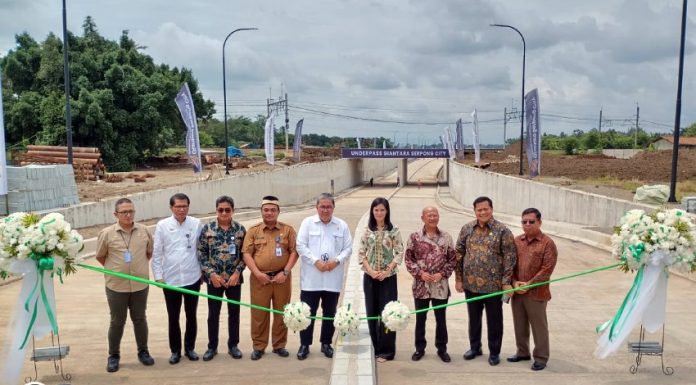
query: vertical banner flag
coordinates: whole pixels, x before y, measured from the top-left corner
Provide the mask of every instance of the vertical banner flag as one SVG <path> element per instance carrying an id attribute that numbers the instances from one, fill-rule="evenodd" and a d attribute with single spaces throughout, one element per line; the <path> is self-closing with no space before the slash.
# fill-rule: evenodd
<path id="1" fill-rule="evenodd" d="M 274 165 L 274 149 L 275 129 L 275 125 L 274 120 L 276 116 L 276 111 L 272 111 L 266 121 L 264 130 L 265 136 L 264 144 L 266 159 L 268 164 Z"/>
<path id="2" fill-rule="evenodd" d="M 187 155 L 195 173 L 200 173 L 202 170 L 202 165 L 200 151 L 199 135 L 196 116 L 192 97 L 187 83 L 184 83 L 175 98 L 175 101 L 181 114 L 183 120 L 187 128 L 186 143 Z"/>
<path id="3" fill-rule="evenodd" d="M 443 149 L 446 148 L 445 141 L 442 135 L 439 136 L 439 137 L 441 145 Z"/>
<path id="4" fill-rule="evenodd" d="M 454 144 L 450 128 L 449 127 L 445 127 L 445 131 L 446 133 L 445 137 L 450 160 L 451 159 L 455 159 L 455 155 Z"/>
<path id="5" fill-rule="evenodd" d="M 383 140 L 383 144 L 382 148 L 385 149 L 387 148 L 386 141 L 387 140 Z"/>
<path id="6" fill-rule="evenodd" d="M 456 123 L 456 154 L 458 158 L 463 157 L 464 153 L 463 129 L 463 127 L 462 119 L 460 118 L 459 118 Z"/>
<path id="7" fill-rule="evenodd" d="M 477 110 L 475 108 L 471 115 L 473 119 L 472 132 L 473 130 L 473 144 L 475 155 L 475 163 L 480 163 L 480 140 L 478 120 L 477 114 Z"/>
<path id="8" fill-rule="evenodd" d="M 0 67 L 0 195 L 8 195 L 8 190 L 6 168 L 5 138 L 4 123 L 3 103 L 2 98 L 2 70 Z"/>
<path id="9" fill-rule="evenodd" d="M 293 157 L 296 161 L 300 161 L 301 145 L 301 137 L 302 133 L 303 121 L 305 119 L 300 119 L 297 123 L 296 125 L 294 138 L 293 149 Z"/>
<path id="10" fill-rule="evenodd" d="M 541 154 L 540 126 L 539 123 L 539 106 L 538 93 L 537 89 L 534 89 L 525 95 L 525 111 L 526 129 L 527 149 L 526 147 L 530 177 L 534 177 L 540 175 Z"/>
<path id="11" fill-rule="evenodd" d="M 359 149 L 361 149 L 361 144 L 360 137 L 356 137 L 357 147 Z"/>

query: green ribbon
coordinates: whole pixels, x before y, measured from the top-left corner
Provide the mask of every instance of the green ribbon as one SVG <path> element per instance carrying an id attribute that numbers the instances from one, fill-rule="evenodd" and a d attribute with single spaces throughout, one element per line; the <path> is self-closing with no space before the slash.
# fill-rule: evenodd
<path id="1" fill-rule="evenodd" d="M 76 265 L 86 269 L 120 278 L 126 279 L 184 293 L 256 309 L 279 314 L 284 314 L 284 312 L 279 310 L 267 308 L 262 306 L 251 304 L 211 295 L 166 284 L 147 279 L 105 269 L 94 266 L 79 263 Z M 621 262 L 610 265 L 586 270 L 549 280 L 487 294 L 476 297 L 416 310 L 409 313 L 414 314 L 435 310 L 446 307 L 458 305 L 518 291 L 525 290 L 552 283 L 615 268 L 621 266 Z M 368 316 L 358 318 L 361 320 L 381 320 L 381 316 Z M 333 317 L 312 316 L 311 319 L 320 320 L 333 320 Z"/>
<path id="2" fill-rule="evenodd" d="M 634 310 L 636 303 L 636 298 L 639 293 L 639 288 L 642 283 L 644 275 L 645 266 L 641 266 L 637 272 L 636 276 L 633 283 L 616 314 L 613 318 L 596 327 L 596 332 L 600 333 L 610 327 L 609 336 L 610 342 L 615 337 L 624 326 L 626 318 L 623 314 L 630 314 Z"/>
<path id="3" fill-rule="evenodd" d="M 29 312 L 31 300 L 36 295 L 37 289 L 40 293 L 41 301 L 51 326 L 51 330 L 56 334 L 58 333 L 58 327 L 56 319 L 51 308 L 46 292 L 43 278 L 46 271 L 52 271 L 55 263 L 53 256 L 31 252 L 30 258 L 36 262 L 37 272 L 37 279 L 32 290 L 26 300 L 24 306 L 25 311 Z M 32 332 L 38 313 L 38 308 L 39 296 L 36 296 L 33 305 L 32 314 L 22 343 L 19 349 L 23 349 L 27 343 L 28 339 Z"/>
<path id="4" fill-rule="evenodd" d="M 635 261 L 640 261 L 640 257 L 644 251 L 645 249 L 645 244 L 641 242 L 637 244 L 633 244 L 628 246 L 628 250 L 631 252 L 632 256 Z"/>

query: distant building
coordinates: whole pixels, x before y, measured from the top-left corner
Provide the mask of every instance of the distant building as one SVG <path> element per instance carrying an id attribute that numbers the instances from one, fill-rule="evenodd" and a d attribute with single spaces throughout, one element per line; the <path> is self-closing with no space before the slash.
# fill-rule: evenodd
<path id="1" fill-rule="evenodd" d="M 657 150 L 672 150 L 674 142 L 674 136 L 663 136 L 653 141 L 652 146 Z M 696 149 L 696 137 L 688 137 L 680 136 L 679 141 L 679 145 L 680 149 Z"/>

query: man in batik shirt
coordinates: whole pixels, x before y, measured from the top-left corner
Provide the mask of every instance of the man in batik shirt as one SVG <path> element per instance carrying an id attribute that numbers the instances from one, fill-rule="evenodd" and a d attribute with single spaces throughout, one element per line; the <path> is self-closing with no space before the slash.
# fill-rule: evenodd
<path id="1" fill-rule="evenodd" d="M 465 293 L 467 299 L 474 299 L 485 294 L 511 289 L 513 271 L 516 261 L 516 249 L 512 232 L 503 224 L 493 218 L 493 204 L 490 198 L 483 196 L 475 199 L 473 205 L 476 219 L 462 227 L 456 244 L 457 262 L 455 270 L 456 290 Z M 497 295 L 481 300 L 474 300 L 468 303 L 470 349 L 463 355 L 466 361 L 482 355 L 481 333 L 482 329 L 482 315 L 485 308 L 488 334 L 488 345 L 490 353 L 488 361 L 491 366 L 499 365 L 503 333 L 502 295 Z"/>
<path id="2" fill-rule="evenodd" d="M 199 237 L 198 254 L 204 278 L 207 284 L 207 293 L 219 297 L 225 296 L 229 299 L 239 301 L 241 297 L 242 272 L 246 266 L 241 255 L 242 244 L 246 233 L 244 226 L 233 220 L 234 208 L 234 200 L 228 196 L 221 196 L 216 201 L 217 218 L 209 223 L 203 226 Z M 217 300 L 208 299 L 208 349 L 203 356 L 203 361 L 211 361 L 217 353 L 219 330 L 219 321 L 222 302 Z M 236 359 L 242 358 L 242 352 L 238 349 L 239 337 L 239 321 L 240 309 L 238 304 L 228 303 L 228 337 L 227 346 L 229 355 Z"/>
<path id="3" fill-rule="evenodd" d="M 434 306 L 446 304 L 450 295 L 448 280 L 454 269 L 456 262 L 456 256 L 452 238 L 449 234 L 438 227 L 439 219 L 439 211 L 434 207 L 425 207 L 422 211 L 423 228 L 409 236 L 405 256 L 405 263 L 408 271 L 415 278 L 412 286 L 416 310 Z M 435 310 L 436 327 L 435 344 L 438 355 L 443 362 L 450 362 L 451 358 L 447 352 L 448 336 L 446 322 L 446 306 Z M 416 313 L 415 342 L 416 350 L 411 359 L 418 362 L 424 355 L 427 342 L 425 338 L 425 327 L 427 316 L 427 312 Z"/>

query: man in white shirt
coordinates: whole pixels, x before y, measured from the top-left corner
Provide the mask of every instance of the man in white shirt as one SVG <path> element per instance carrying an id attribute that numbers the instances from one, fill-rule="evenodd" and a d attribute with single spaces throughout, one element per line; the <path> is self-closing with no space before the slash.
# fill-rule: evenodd
<path id="1" fill-rule="evenodd" d="M 173 286 L 195 291 L 199 291 L 201 282 L 201 269 L 197 255 L 197 241 L 200 229 L 200 219 L 188 216 L 190 200 L 184 193 L 176 193 L 170 199 L 170 209 L 173 215 L 157 222 L 154 238 L 154 247 L 152 261 L 152 270 L 155 280 Z M 163 289 L 168 314 L 169 340 L 170 349 L 172 353 L 169 363 L 174 365 L 180 361 L 182 348 L 181 333 L 179 322 L 182 301 L 186 317 L 186 324 L 184 338 L 184 354 L 192 361 L 198 360 L 200 356 L 194 351 L 197 332 L 197 324 L 196 315 L 198 300 L 198 296 L 171 290 Z"/>
<path id="2" fill-rule="evenodd" d="M 316 316 L 318 307 L 321 300 L 323 317 L 334 317 L 340 293 L 342 289 L 345 268 L 352 251 L 352 240 L 349 228 L 345 221 L 333 216 L 335 205 L 333 196 L 328 193 L 322 193 L 316 200 L 317 214 L 304 219 L 300 227 L 297 239 L 297 249 L 301 259 L 301 300 L 309 305 L 312 316 Z M 322 321 L 320 340 L 322 353 L 329 358 L 333 357 L 334 350 L 331 345 L 335 328 L 332 321 Z M 309 355 L 309 347 L 312 343 L 314 326 L 314 319 L 307 328 L 300 332 L 301 345 L 297 354 L 298 360 L 303 360 Z"/>

